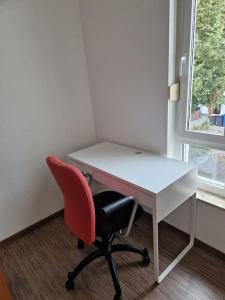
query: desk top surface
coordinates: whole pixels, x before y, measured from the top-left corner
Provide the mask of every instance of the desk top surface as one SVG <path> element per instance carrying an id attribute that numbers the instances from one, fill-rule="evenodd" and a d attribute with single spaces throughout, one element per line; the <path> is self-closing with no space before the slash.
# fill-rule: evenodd
<path id="1" fill-rule="evenodd" d="M 111 175 L 148 191 L 156 194 L 163 190 L 167 187 L 172 184 L 192 170 L 197 167 L 193 164 L 152 154 L 152 153 L 129 147 L 120 145 L 113 143 L 105 142 L 67 155 L 69 159 L 82 163 Z"/>

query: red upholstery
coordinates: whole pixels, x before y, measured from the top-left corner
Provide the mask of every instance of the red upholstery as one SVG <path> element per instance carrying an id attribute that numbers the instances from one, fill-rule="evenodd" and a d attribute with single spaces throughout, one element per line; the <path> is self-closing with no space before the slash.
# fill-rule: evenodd
<path id="1" fill-rule="evenodd" d="M 47 163 L 51 171 L 63 194 L 64 198 L 64 218 L 66 224 L 73 234 L 79 238 L 87 244 L 92 244 L 95 240 L 95 212 L 93 200 L 92 196 L 91 191 L 83 175 L 78 169 L 71 165 L 60 160 L 55 156 L 49 156 L 47 159 Z"/>

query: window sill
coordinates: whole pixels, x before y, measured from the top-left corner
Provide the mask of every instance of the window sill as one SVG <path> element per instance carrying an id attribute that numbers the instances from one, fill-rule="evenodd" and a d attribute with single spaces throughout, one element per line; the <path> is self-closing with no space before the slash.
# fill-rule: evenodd
<path id="1" fill-rule="evenodd" d="M 199 200 L 222 209 L 225 210 L 225 198 L 222 197 L 208 192 L 200 189 L 198 189 L 197 192 L 197 196 L 196 196 Z"/>

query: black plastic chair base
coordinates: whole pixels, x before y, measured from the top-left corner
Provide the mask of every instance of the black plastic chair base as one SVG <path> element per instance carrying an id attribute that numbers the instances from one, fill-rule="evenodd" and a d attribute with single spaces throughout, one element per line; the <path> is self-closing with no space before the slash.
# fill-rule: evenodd
<path id="1" fill-rule="evenodd" d="M 112 245 L 113 238 L 111 234 L 110 236 L 102 237 L 102 242 L 96 240 L 94 244 L 98 249 L 93 252 L 85 258 L 77 265 L 73 271 L 68 274 L 68 279 L 65 284 L 66 290 L 73 290 L 75 287 L 75 283 L 74 281 L 80 272 L 90 263 L 94 260 L 100 257 L 105 257 L 108 264 L 115 290 L 116 293 L 113 300 L 122 300 L 122 292 L 119 281 L 117 273 L 116 267 L 112 258 L 112 254 L 116 252 L 126 251 L 136 253 L 142 256 L 142 265 L 149 265 L 150 259 L 147 248 L 143 249 L 133 245 L 121 244 Z M 80 239 L 78 242 L 79 243 Z"/>

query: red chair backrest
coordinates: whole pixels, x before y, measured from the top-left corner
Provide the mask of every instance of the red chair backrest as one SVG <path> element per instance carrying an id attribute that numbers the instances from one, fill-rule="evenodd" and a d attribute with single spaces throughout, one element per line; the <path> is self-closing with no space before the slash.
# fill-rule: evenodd
<path id="1" fill-rule="evenodd" d="M 73 234 L 79 238 L 87 244 L 92 244 L 95 240 L 95 212 L 92 194 L 87 182 L 82 174 L 78 169 L 71 165 L 62 161 L 55 156 L 49 156 L 47 159 L 47 163 L 51 171 L 63 194 L 64 198 L 64 218 L 66 224 Z"/>

